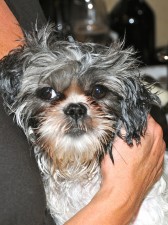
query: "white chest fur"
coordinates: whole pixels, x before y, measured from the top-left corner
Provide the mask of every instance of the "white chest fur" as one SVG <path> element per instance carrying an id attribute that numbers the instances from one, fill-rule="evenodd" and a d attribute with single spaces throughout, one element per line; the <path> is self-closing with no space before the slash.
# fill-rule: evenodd
<path id="1" fill-rule="evenodd" d="M 80 180 L 76 179 L 66 180 L 61 178 L 59 173 L 55 174 L 54 175 L 54 180 L 51 176 L 45 184 L 45 189 L 47 198 L 48 206 L 53 217 L 56 223 L 56 224 L 61 225 L 70 218 L 74 215 L 89 202 L 98 190 L 100 186 L 100 180 L 101 182 L 100 175 L 99 170 L 95 171 L 94 175 L 91 180 L 85 180 L 87 179 Z"/>
<path id="2" fill-rule="evenodd" d="M 84 173 L 84 169 L 81 167 L 81 177 L 79 173 L 78 176 L 73 175 L 71 179 L 68 176 L 66 179 L 57 171 L 53 173 L 51 167 L 47 161 L 46 156 L 36 152 L 36 154 L 39 167 L 42 172 L 44 186 L 46 194 L 47 202 L 47 206 L 49 210 L 57 225 L 61 225 L 75 214 L 88 203 L 99 189 L 101 181 L 100 169 L 96 163 L 90 172 Z M 168 225 L 168 192 L 166 184 L 166 181 L 168 181 L 168 154 L 165 157 L 165 173 L 157 183 L 153 187 L 144 200 L 142 205 L 136 218 L 131 224 L 136 225 Z"/>

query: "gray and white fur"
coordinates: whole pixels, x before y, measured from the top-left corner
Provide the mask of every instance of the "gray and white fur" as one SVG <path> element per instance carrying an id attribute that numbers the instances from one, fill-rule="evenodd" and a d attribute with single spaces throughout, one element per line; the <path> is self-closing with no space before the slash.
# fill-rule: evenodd
<path id="1" fill-rule="evenodd" d="M 110 47 L 89 43 L 80 43 L 72 41 L 63 40 L 51 25 L 48 25 L 41 30 L 26 34 L 24 45 L 14 50 L 0 61 L 0 85 L 5 104 L 9 112 L 14 114 L 18 125 L 23 129 L 29 141 L 33 145 L 38 165 L 41 171 L 47 199 L 47 206 L 57 225 L 61 225 L 88 203 L 99 189 L 101 181 L 100 166 L 100 161 L 105 154 L 109 154 L 113 162 L 112 148 L 114 137 L 117 135 L 124 139 L 129 145 L 133 145 L 133 139 L 138 144 L 145 133 L 147 124 L 147 116 L 152 105 L 159 104 L 158 97 L 150 92 L 150 88 L 144 85 L 138 71 L 132 48 L 123 50 L 121 44 L 117 44 Z M 168 225 L 168 209 L 167 178 L 164 174 L 145 198 L 136 220 L 132 223 L 136 225 Z M 123 136 L 120 132 L 123 126 L 127 133 Z"/>

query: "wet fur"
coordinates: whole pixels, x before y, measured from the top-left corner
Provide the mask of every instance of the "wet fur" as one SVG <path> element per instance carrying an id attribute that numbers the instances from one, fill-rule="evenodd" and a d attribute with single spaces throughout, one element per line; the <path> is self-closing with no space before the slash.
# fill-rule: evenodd
<path id="1" fill-rule="evenodd" d="M 14 114 L 18 125 L 23 129 L 28 139 L 33 145 L 39 167 L 42 173 L 47 200 L 47 205 L 57 225 L 62 224 L 88 203 L 100 187 L 101 179 L 99 161 L 105 153 L 110 154 L 112 161 L 113 159 L 111 149 L 114 137 L 117 135 L 124 139 L 129 145 L 133 144 L 134 139 L 138 145 L 142 136 L 146 133 L 147 117 L 152 105 L 158 105 L 159 101 L 158 97 L 150 92 L 150 87 L 145 85 L 142 80 L 138 70 L 132 49 L 123 50 L 121 44 L 117 44 L 110 47 L 111 48 L 90 43 L 80 43 L 73 41 L 62 40 L 59 35 L 52 26 L 46 26 L 42 30 L 33 32 L 25 35 L 25 42 L 23 46 L 14 50 L 0 61 L 0 82 L 1 92 L 4 99 L 5 105 L 9 112 Z M 166 180 L 162 177 L 149 194 L 143 204 L 134 225 L 168 225 L 168 208 L 166 188 Z M 71 118 L 66 116 L 64 111 L 71 103 L 82 104 L 87 108 L 87 116 L 83 119 L 79 120 L 77 124 Z M 57 97 L 48 102 L 39 97 L 42 87 L 52 87 L 57 93 Z M 93 95 L 93 90 L 96 85 L 100 85 L 106 88 L 106 96 L 97 100 Z M 126 133 L 123 137 L 120 132 L 122 127 L 126 129 Z M 80 133 L 75 133 L 77 129 Z"/>

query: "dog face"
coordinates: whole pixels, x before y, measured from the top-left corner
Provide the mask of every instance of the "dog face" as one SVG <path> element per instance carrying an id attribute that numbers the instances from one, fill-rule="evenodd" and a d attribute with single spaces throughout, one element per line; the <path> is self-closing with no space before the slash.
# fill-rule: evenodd
<path id="1" fill-rule="evenodd" d="M 120 46 L 108 47 L 92 44 L 63 41 L 59 40 L 57 33 L 49 26 L 38 32 L 27 35 L 24 46 L 13 51 L 0 62 L 1 80 L 1 90 L 6 104 L 11 111 L 15 113 L 17 122 L 23 129 L 29 140 L 32 140 L 34 144 L 39 146 L 42 150 L 46 151 L 55 164 L 60 168 L 65 168 L 68 164 L 78 163 L 83 164 L 87 163 L 107 152 L 111 153 L 111 146 L 115 135 L 121 136 L 120 131 L 123 126 L 126 130 L 126 134 L 123 138 L 131 146 L 133 139 L 140 143 L 140 137 L 145 132 L 147 116 L 152 104 L 157 104 L 158 100 L 156 96 L 150 93 L 147 87 L 143 85 L 132 56 L 133 54 L 132 49 L 122 50 Z"/>

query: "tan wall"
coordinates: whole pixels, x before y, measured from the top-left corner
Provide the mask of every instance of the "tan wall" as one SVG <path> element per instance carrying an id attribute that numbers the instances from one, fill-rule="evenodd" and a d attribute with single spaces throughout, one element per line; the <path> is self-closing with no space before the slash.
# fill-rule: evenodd
<path id="1" fill-rule="evenodd" d="M 146 0 L 146 1 L 151 7 L 154 10 L 156 18 L 156 45 L 157 47 L 161 46 L 168 45 L 168 0 Z M 108 11 L 110 11 L 113 6 L 119 1 L 117 0 L 104 0 L 106 3 Z"/>

